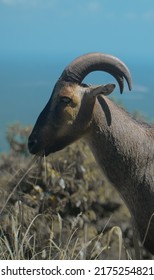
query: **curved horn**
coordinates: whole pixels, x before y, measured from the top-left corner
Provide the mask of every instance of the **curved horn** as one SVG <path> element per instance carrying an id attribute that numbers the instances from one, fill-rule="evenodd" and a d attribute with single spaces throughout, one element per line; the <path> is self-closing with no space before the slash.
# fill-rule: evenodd
<path id="1" fill-rule="evenodd" d="M 65 81 L 75 82 L 76 83 L 81 84 L 82 80 L 91 72 L 101 70 L 99 71 L 104 71 L 109 73 L 114 76 L 118 83 L 120 88 L 120 92 L 122 93 L 124 88 L 124 77 L 126 80 L 130 91 L 132 87 L 131 84 L 131 76 L 129 70 L 125 64 L 120 60 L 114 56 L 97 52 L 99 53 L 90 53 L 79 57 L 71 62 L 64 70 L 60 78 L 61 79 Z"/>

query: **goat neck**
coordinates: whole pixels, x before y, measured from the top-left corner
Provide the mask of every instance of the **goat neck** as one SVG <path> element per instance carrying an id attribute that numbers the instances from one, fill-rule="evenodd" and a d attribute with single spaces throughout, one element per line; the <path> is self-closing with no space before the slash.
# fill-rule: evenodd
<path id="1" fill-rule="evenodd" d="M 142 241 L 145 242 L 145 246 L 154 254 L 154 244 L 153 240 L 154 226 L 154 217 L 152 220 L 152 216 L 154 212 L 154 171 L 154 145 L 152 134 L 150 137 L 150 127 L 147 125 L 141 125 L 130 117 L 129 114 L 119 107 L 106 97 L 99 96 L 96 101 L 93 114 L 93 119 L 89 133 L 86 137 L 86 139 L 99 165 L 106 176 L 116 188 L 125 202 L 136 224 Z"/>

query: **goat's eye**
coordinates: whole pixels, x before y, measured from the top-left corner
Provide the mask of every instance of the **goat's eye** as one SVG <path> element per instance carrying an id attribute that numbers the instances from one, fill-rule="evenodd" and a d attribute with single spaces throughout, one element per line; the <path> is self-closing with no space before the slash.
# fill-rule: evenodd
<path id="1" fill-rule="evenodd" d="M 66 96 L 64 96 L 60 98 L 60 102 L 65 104 L 69 104 L 72 100 L 72 99 Z"/>

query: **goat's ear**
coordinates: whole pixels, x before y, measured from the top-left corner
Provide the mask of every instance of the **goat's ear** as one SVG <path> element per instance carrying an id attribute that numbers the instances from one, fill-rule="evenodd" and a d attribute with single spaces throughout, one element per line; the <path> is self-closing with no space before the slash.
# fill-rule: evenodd
<path id="1" fill-rule="evenodd" d="M 93 97 L 97 97 L 99 95 L 104 95 L 106 96 L 110 94 L 114 90 L 115 86 L 115 84 L 105 84 L 107 85 L 102 85 L 94 87 L 93 87 L 90 89 L 90 93 Z"/>

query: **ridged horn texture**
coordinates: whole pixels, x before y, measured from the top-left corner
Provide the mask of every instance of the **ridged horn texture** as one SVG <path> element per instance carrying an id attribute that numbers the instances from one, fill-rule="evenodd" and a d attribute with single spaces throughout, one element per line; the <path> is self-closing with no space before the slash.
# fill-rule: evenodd
<path id="1" fill-rule="evenodd" d="M 118 83 L 120 88 L 120 92 L 122 93 L 124 88 L 124 77 L 126 80 L 130 91 L 132 87 L 131 84 L 131 76 L 129 70 L 125 64 L 120 60 L 116 57 L 106 54 L 97 52 L 95 53 L 91 53 L 83 55 L 72 61 L 64 70 L 60 78 L 61 79 L 65 81 L 72 82 L 80 84 L 83 80 L 90 72 L 97 71 L 103 71 L 107 72 L 112 75 L 116 79 Z"/>

